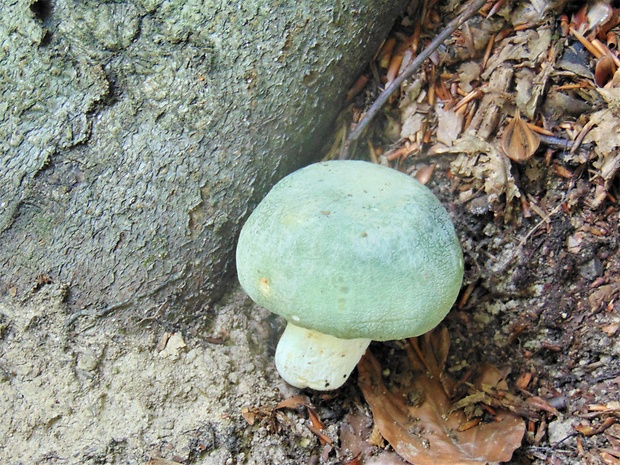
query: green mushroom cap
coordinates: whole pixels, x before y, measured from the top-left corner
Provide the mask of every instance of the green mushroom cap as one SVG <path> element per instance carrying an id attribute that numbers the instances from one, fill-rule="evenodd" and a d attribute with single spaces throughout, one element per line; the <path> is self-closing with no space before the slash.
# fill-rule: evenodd
<path id="1" fill-rule="evenodd" d="M 344 339 L 363 338 L 382 341 L 417 336 L 430 330 L 442 320 L 456 300 L 463 279 L 463 256 L 451 219 L 439 201 L 429 189 L 409 176 L 386 167 L 362 161 L 331 161 L 311 165 L 293 173 L 276 184 L 251 215 L 242 229 L 237 248 L 237 270 L 240 284 L 256 303 L 282 316 L 295 325 Z"/>

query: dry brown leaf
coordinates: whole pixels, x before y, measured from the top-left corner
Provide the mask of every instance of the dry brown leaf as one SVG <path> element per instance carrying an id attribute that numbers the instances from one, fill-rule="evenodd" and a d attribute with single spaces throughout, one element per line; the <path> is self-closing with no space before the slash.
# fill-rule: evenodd
<path id="1" fill-rule="evenodd" d="M 526 118 L 533 119 L 538 103 L 537 99 L 532 98 L 534 83 L 537 77 L 535 71 L 529 68 L 524 67 L 515 72 L 515 88 L 516 92 L 515 99 L 515 103 L 520 112 L 524 114 Z"/>
<path id="2" fill-rule="evenodd" d="M 506 128 L 501 141 L 503 150 L 509 158 L 516 162 L 521 162 L 529 160 L 533 156 L 540 144 L 540 139 L 539 135 L 531 130 L 526 123 L 521 118 L 519 109 L 517 110 L 513 119 Z"/>
<path id="3" fill-rule="evenodd" d="M 516 3 L 517 7 L 510 15 L 510 19 L 513 25 L 516 25 L 528 23 L 536 23 L 542 20 L 550 9 L 553 8 L 553 3 L 548 0 L 533 0 L 529 1 Z"/>
<path id="4" fill-rule="evenodd" d="M 328 436 L 320 431 L 324 429 L 324 425 L 317 414 L 309 399 L 303 395 L 296 395 L 280 401 L 274 408 L 274 411 L 284 409 L 291 409 L 296 410 L 303 407 L 307 408 L 308 417 L 310 421 L 306 426 L 312 433 L 316 435 L 321 445 L 329 444 L 329 445 L 333 444 L 333 440 Z"/>
<path id="5" fill-rule="evenodd" d="M 620 459 L 615 457 L 615 455 L 619 455 L 617 451 L 601 451 L 600 456 L 603 463 L 610 465 L 620 465 Z"/>
<path id="6" fill-rule="evenodd" d="M 601 59 L 598 60 L 595 69 L 595 82 L 597 86 L 602 87 L 606 85 L 614 76 L 618 69 L 612 57 L 608 55 L 604 55 Z"/>
<path id="7" fill-rule="evenodd" d="M 340 451 L 344 454 L 356 458 L 365 465 L 407 465 L 395 452 L 385 449 L 385 443 L 379 433 L 375 431 L 377 426 L 372 427 L 372 422 L 370 417 L 365 413 L 356 408 L 356 411 L 347 414 L 341 426 L 339 437 L 340 443 Z"/>
<path id="8" fill-rule="evenodd" d="M 285 399 L 280 402 L 275 406 L 274 410 L 289 408 L 290 409 L 297 409 L 301 407 L 306 407 L 310 408 L 311 406 L 310 400 L 306 396 L 300 395 L 296 395 Z"/>
<path id="9" fill-rule="evenodd" d="M 308 409 L 308 413 L 312 426 L 319 430 L 323 430 L 325 427 L 323 423 L 320 419 L 319 417 L 313 409 L 309 408 Z"/>
<path id="10" fill-rule="evenodd" d="M 462 411 L 452 411 L 452 404 L 441 381 L 442 364 L 445 359 L 445 341 L 432 341 L 433 336 L 428 336 L 419 350 L 422 360 L 414 349 L 409 354 L 418 373 L 410 386 L 388 389 L 383 381 L 381 365 L 369 351 L 358 365 L 359 383 L 366 400 L 371 407 L 375 423 L 383 436 L 404 459 L 417 465 L 441 464 L 446 465 L 466 465 L 478 463 L 496 463 L 510 460 L 515 449 L 520 446 L 526 426 L 521 418 L 507 411 L 498 411 L 493 423 L 468 424 L 466 430 L 459 431 L 469 420 Z M 410 398 L 422 399 L 415 405 L 411 405 Z"/>
<path id="11" fill-rule="evenodd" d="M 244 419 L 250 426 L 254 425 L 254 424 L 256 420 L 257 412 L 254 410 L 247 407 L 243 407 L 241 411 L 241 414 Z"/>
<path id="12" fill-rule="evenodd" d="M 614 15 L 614 10 L 611 5 L 602 1 L 598 1 L 588 5 L 586 16 L 586 21 L 583 33 L 591 31 L 601 27 L 613 21 Z"/>
<path id="13" fill-rule="evenodd" d="M 615 74 L 611 81 L 608 83 L 608 87 L 612 89 L 617 88 L 615 89 L 620 88 L 620 68 Z M 616 39 L 614 40 L 617 40 L 617 36 Z"/>
<path id="14" fill-rule="evenodd" d="M 430 180 L 435 170 L 436 166 L 434 163 L 430 165 L 425 165 L 421 167 L 415 174 L 415 179 L 422 184 L 426 185 Z"/>
<path id="15" fill-rule="evenodd" d="M 557 58 L 560 53 L 561 45 L 557 42 L 551 45 L 546 57 L 540 64 L 540 71 L 536 73 L 528 67 L 523 67 L 515 73 L 516 88 L 517 92 L 515 99 L 517 107 L 526 118 L 532 120 L 540 106 L 542 100 L 544 100 L 548 87 L 548 82 L 551 76 L 556 71 L 556 62 Z"/>
<path id="16" fill-rule="evenodd" d="M 456 142 L 454 146 L 443 150 L 438 150 L 439 153 L 460 153 L 451 164 L 451 171 L 462 178 L 474 177 L 474 189 L 483 188 L 488 197 L 489 203 L 496 202 L 502 194 L 506 194 L 506 203 L 509 204 L 513 199 L 521 196 L 511 172 L 510 160 L 494 145 L 477 137 L 467 134 Z"/>
<path id="17" fill-rule="evenodd" d="M 511 66 L 499 66 L 490 76 L 490 78 L 478 107 L 467 129 L 467 135 L 471 137 L 475 136 L 483 140 L 488 140 L 491 135 L 495 133 L 500 121 L 501 117 L 504 113 L 505 100 L 504 96 L 508 95 L 514 76 L 514 71 Z"/>
<path id="18" fill-rule="evenodd" d="M 479 62 L 473 61 L 468 61 L 461 64 L 458 69 L 458 73 L 459 87 L 466 93 L 470 93 L 473 89 L 472 82 L 479 79 L 481 71 L 481 66 Z"/>
<path id="19" fill-rule="evenodd" d="M 487 64 L 487 68 L 482 75 L 482 79 L 487 79 L 495 69 L 505 63 L 514 61 L 532 65 L 534 67 L 540 58 L 546 54 L 551 44 L 553 30 L 549 27 L 541 27 L 537 29 L 528 29 L 516 32 L 513 36 L 508 37 L 501 42 L 498 47 L 498 52 L 491 56 Z"/>
<path id="20" fill-rule="evenodd" d="M 605 182 L 605 190 L 607 190 L 620 169 L 620 117 L 620 88 L 612 89 L 597 89 L 600 94 L 608 103 L 609 107 L 592 114 L 589 120 L 593 127 L 584 138 L 584 143 L 595 142 L 594 151 L 598 158 L 592 162 L 593 166 L 598 169 L 598 173 Z M 606 196 L 602 196 L 595 201 L 593 205 L 598 206 Z"/>
<path id="21" fill-rule="evenodd" d="M 451 146 L 461 133 L 464 121 L 464 116 L 452 110 L 444 110 L 440 105 L 436 105 L 435 109 L 438 123 L 437 132 L 437 140 L 447 146 Z"/>

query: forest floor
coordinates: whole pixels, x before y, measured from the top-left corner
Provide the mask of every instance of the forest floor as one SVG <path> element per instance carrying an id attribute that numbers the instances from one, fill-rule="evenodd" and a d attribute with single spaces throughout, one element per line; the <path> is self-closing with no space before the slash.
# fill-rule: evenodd
<path id="1" fill-rule="evenodd" d="M 323 393 L 293 389 L 280 379 L 273 366 L 273 351 L 284 322 L 253 303 L 237 288 L 190 327 L 171 330 L 165 323 L 116 315 L 69 320 L 64 300 L 67 286 L 41 278 L 27 297 L 0 305 L 0 439 L 2 464 L 365 464 L 457 464 L 504 462 L 518 464 L 620 464 L 620 258 L 619 254 L 620 78 L 617 42 L 619 11 L 606 2 L 582 4 L 508 1 L 489 2 L 483 12 L 454 34 L 404 85 L 379 116 L 355 155 L 409 173 L 426 184 L 439 196 L 453 218 L 465 254 L 464 287 L 454 309 L 434 333 L 414 340 L 372 344 L 357 373 L 338 391 Z M 385 86 L 436 35 L 459 2 L 428 2 L 419 10 L 405 12 L 368 69 L 358 81 L 341 116 L 331 156 L 341 153 L 341 141 Z"/>

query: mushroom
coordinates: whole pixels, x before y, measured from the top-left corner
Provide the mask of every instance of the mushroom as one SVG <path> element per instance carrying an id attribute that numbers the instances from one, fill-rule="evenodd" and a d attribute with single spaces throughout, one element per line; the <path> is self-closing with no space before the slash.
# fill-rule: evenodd
<path id="1" fill-rule="evenodd" d="M 417 336 L 435 327 L 446 315 L 457 298 L 463 278 L 463 256 L 451 219 L 439 201 L 429 189 L 409 176 L 392 169 L 367 162 L 350 160 L 317 163 L 294 172 L 277 183 L 252 213 L 240 232 L 236 255 L 237 272 L 241 286 L 256 303 L 283 317 L 289 322 L 277 346 L 275 361 L 278 372 L 292 386 L 320 390 L 336 389 L 346 381 L 372 340 L 384 341 Z"/>

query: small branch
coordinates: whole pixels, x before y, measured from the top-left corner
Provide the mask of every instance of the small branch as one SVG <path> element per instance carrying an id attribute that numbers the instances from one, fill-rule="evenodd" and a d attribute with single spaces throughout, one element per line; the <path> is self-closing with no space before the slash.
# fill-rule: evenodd
<path id="1" fill-rule="evenodd" d="M 480 10 L 487 0 L 473 0 L 463 11 L 448 24 L 445 28 L 406 68 L 380 95 L 354 129 L 350 134 L 347 140 L 344 155 L 348 152 L 348 148 L 351 144 L 359 139 L 363 132 L 382 107 L 396 90 L 400 88 L 401 84 L 413 74 L 431 55 L 456 30 Z"/>

